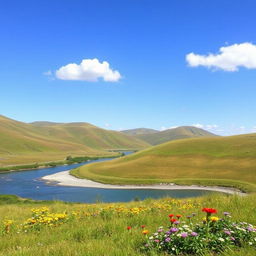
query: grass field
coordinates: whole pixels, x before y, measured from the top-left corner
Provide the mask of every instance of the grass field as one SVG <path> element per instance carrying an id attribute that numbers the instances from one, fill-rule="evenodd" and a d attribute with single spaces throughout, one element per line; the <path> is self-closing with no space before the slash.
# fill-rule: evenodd
<path id="1" fill-rule="evenodd" d="M 166 143 L 156 146 L 122 158 L 102 163 L 97 163 L 83 166 L 71 171 L 72 174 L 80 178 L 87 178 L 104 183 L 121 184 L 143 184 L 165 182 L 174 182 L 178 184 L 189 184 L 218 185 L 236 187 L 248 192 L 256 191 L 256 134 L 247 134 L 238 136 L 189 139 L 179 140 Z"/>
<path id="2" fill-rule="evenodd" d="M 182 220 L 188 215 L 192 213 L 196 213 L 195 220 L 201 222 L 205 214 L 200 210 L 204 207 L 212 207 L 218 210 L 217 216 L 221 216 L 224 211 L 231 212 L 233 221 L 245 221 L 256 225 L 256 218 L 255 211 L 256 197 L 255 194 L 243 198 L 235 196 L 215 195 L 211 195 L 199 198 L 179 200 L 167 198 L 159 200 L 148 199 L 144 201 L 138 202 L 107 204 L 98 203 L 96 204 L 73 204 L 57 202 L 34 202 L 30 200 L 20 200 L 13 196 L 0 196 L 0 216 L 1 220 L 0 233 L 1 238 L 0 251 L 0 256 L 43 256 L 47 255 L 60 256 L 98 256 L 155 255 L 167 255 L 156 251 L 145 252 L 141 250 L 147 238 L 142 232 L 145 229 L 149 231 L 148 236 L 156 231 L 160 225 L 165 227 L 170 225 L 168 217 L 170 213 L 183 215 Z M 29 228 L 25 222 L 31 222 L 32 208 L 48 207 L 50 212 L 54 214 L 58 213 L 64 215 L 63 220 L 54 225 L 50 225 L 47 221 L 41 224 L 35 223 Z M 225 256 L 255 256 L 255 249 L 245 245 L 245 247 L 236 249 L 228 250 L 218 255 Z M 213 256 L 213 254 L 205 253 L 204 256 Z M 127 226 L 131 226 L 131 230 L 127 230 Z M 141 229 L 141 225 L 145 225 L 145 228 Z"/>

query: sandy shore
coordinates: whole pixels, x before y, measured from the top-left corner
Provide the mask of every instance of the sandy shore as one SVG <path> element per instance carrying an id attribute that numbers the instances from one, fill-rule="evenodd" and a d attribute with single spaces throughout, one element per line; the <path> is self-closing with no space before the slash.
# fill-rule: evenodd
<path id="1" fill-rule="evenodd" d="M 62 171 L 64 172 L 59 172 L 54 174 L 42 177 L 43 181 L 44 180 L 48 183 L 56 183 L 56 185 L 64 186 L 85 187 L 91 188 L 114 189 L 150 189 L 173 190 L 184 190 L 188 189 L 193 190 L 201 190 L 221 192 L 231 194 L 247 195 L 246 194 L 241 192 L 238 190 L 230 188 L 223 187 L 209 186 L 210 187 L 204 186 L 193 185 L 189 186 L 188 185 L 184 186 L 182 185 L 168 184 L 144 185 L 116 185 L 106 184 L 100 183 L 85 179 L 80 179 L 73 176 L 69 174 L 69 171 Z"/>

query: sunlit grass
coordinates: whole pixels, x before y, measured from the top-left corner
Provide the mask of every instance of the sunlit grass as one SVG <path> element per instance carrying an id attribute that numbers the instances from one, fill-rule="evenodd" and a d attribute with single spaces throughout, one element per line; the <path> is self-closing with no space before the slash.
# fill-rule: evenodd
<path id="1" fill-rule="evenodd" d="M 1 234 L 0 254 L 5 256 L 20 255 L 32 256 L 36 255 L 40 256 L 49 255 L 109 255 L 164 255 L 153 251 L 147 254 L 140 249 L 146 241 L 146 236 L 142 234 L 141 224 L 152 233 L 160 226 L 169 226 L 168 214 L 172 213 L 187 216 L 193 212 L 197 214 L 195 218 L 199 222 L 205 214 L 201 212 L 202 207 L 213 207 L 217 209 L 220 215 L 225 211 L 231 212 L 234 221 L 245 221 L 256 225 L 255 207 L 256 201 L 256 195 L 252 195 L 244 197 L 219 195 L 209 195 L 201 198 L 177 200 L 175 199 L 165 199 L 157 200 L 149 199 L 140 202 L 120 203 L 105 204 L 101 203 L 97 204 L 69 204 L 58 202 L 52 203 L 15 202 L 13 199 L 12 204 L 0 205 L 0 210 L 1 222 L 8 219 L 14 221 L 10 228 L 10 232 L 6 234 Z M 60 225 L 55 226 L 43 225 L 40 230 L 23 229 L 20 224 L 24 224 L 32 215 L 31 209 L 36 208 L 40 208 L 45 206 L 48 207 L 51 213 L 66 213 L 70 219 Z M 253 248 L 241 248 L 235 251 L 222 253 L 221 255 L 240 256 L 255 256 Z M 131 226 L 131 230 L 127 230 L 127 226 Z M 2 230 L 5 228 L 2 223 Z"/>

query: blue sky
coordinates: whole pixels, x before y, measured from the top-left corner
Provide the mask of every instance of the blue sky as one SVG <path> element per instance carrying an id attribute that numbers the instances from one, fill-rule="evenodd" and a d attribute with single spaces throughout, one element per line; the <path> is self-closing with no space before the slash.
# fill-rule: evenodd
<path id="1" fill-rule="evenodd" d="M 196 125 L 220 134 L 235 134 L 256 131 L 255 112 L 256 78 L 255 55 L 246 53 L 250 58 L 248 66 L 240 57 L 235 48 L 232 61 L 238 63 L 235 70 L 230 71 L 225 65 L 230 64 L 230 57 L 210 61 L 207 57 L 209 53 L 220 55 L 220 47 L 229 47 L 237 44 L 243 52 L 242 44 L 247 42 L 253 52 L 256 42 L 256 21 L 255 16 L 256 4 L 255 0 L 217 0 L 213 1 L 195 0 L 154 0 L 96 0 L 92 1 L 75 0 L 11 1 L 1 3 L 0 16 L 0 85 L 1 91 L 0 114 L 22 121 L 29 122 L 37 120 L 46 120 L 60 122 L 84 121 L 109 129 L 126 129 L 140 127 L 160 129 L 183 125 Z M 102 75 L 92 70 L 95 81 L 88 81 L 87 74 L 78 75 L 75 79 L 69 72 L 67 65 L 74 62 L 79 69 L 81 61 L 97 59 L 100 66 L 104 60 L 110 64 L 109 69 Z M 193 66 L 185 57 L 190 53 L 194 53 Z M 55 72 L 65 67 L 65 75 L 58 77 Z M 107 71 L 113 81 L 105 81 Z M 122 78 L 112 74 L 115 70 Z"/>

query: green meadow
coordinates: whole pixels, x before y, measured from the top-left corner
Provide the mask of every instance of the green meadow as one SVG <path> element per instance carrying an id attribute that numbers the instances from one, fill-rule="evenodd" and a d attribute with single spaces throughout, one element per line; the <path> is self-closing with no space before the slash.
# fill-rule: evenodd
<path id="1" fill-rule="evenodd" d="M 71 171 L 71 174 L 80 178 L 86 178 L 105 183 L 120 184 L 148 184 L 164 182 L 168 183 L 173 182 L 179 184 L 189 184 L 212 185 L 228 186 L 238 188 L 246 192 L 256 192 L 256 134 L 247 134 L 238 136 L 203 138 L 183 139 L 169 142 L 155 146 L 125 157 L 102 163 L 95 163 L 77 168 Z"/>
<path id="2" fill-rule="evenodd" d="M 256 198 L 255 194 L 244 197 L 220 195 L 220 194 L 211 195 L 198 198 L 176 200 L 178 199 L 165 198 L 158 200 L 148 199 L 144 201 L 125 203 L 116 203 L 106 204 L 102 203 L 92 204 L 81 204 L 57 202 L 37 201 L 20 199 L 14 196 L 0 196 L 0 213 L 1 223 L 0 234 L 1 238 L 0 249 L 0 255 L 5 256 L 32 256 L 36 255 L 41 256 L 49 255 L 60 256 L 64 255 L 67 256 L 95 256 L 104 255 L 108 256 L 145 255 L 168 255 L 164 253 L 154 250 L 147 252 L 142 249 L 149 236 L 157 230 L 160 226 L 167 227 L 170 225 L 168 214 L 182 214 L 181 220 L 186 222 L 186 217 L 192 213 L 196 214 L 193 220 L 201 223 L 205 215 L 202 211 L 203 207 L 214 207 L 218 212 L 215 216 L 222 217 L 225 211 L 230 212 L 234 221 L 243 221 L 256 225 L 256 219 L 255 210 Z M 226 256 L 255 256 L 255 248 L 251 247 L 247 244 L 243 244 L 242 247 L 228 249 L 217 255 Z M 47 207 L 52 216 L 62 216 L 61 221 L 49 222 L 48 219 L 39 223 L 36 222 L 29 226 L 28 223 L 31 222 L 32 208 L 39 217 L 40 213 L 40 209 L 43 209 Z M 208 256 L 216 255 L 209 252 L 206 252 L 201 255 Z M 149 233 L 145 235 L 142 232 L 146 230 Z M 126 227 L 131 227 L 130 231 Z"/>

